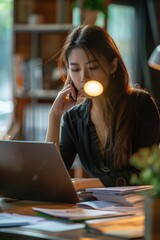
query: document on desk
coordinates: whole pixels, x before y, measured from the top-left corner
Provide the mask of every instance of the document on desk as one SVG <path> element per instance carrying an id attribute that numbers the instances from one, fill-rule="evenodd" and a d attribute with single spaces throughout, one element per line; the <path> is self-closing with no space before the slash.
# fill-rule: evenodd
<path id="1" fill-rule="evenodd" d="M 21 226 L 30 224 L 34 224 L 38 222 L 39 221 L 43 220 L 44 218 L 29 216 L 15 214 L 5 213 L 0 213 L 0 227 L 6 227 Z"/>
<path id="2" fill-rule="evenodd" d="M 27 229 L 31 229 L 44 231 L 55 232 L 69 231 L 73 230 L 82 229 L 86 226 L 85 225 L 84 223 L 74 223 L 58 221 L 53 219 L 54 220 L 47 220 L 40 222 L 36 224 L 24 226 L 23 228 Z"/>
<path id="3" fill-rule="evenodd" d="M 122 212 L 127 214 L 126 215 L 130 213 L 137 214 L 143 213 L 144 211 L 143 207 L 136 207 L 124 206 L 111 202 L 95 200 L 96 201 L 92 201 L 80 202 L 76 204 L 77 206 L 77 207 L 81 208 L 94 209 L 106 211 Z"/>
<path id="4" fill-rule="evenodd" d="M 144 223 L 145 219 L 144 215 L 140 215 L 142 216 L 129 216 L 118 218 L 94 220 L 90 220 L 86 221 L 85 220 L 86 228 L 89 232 L 100 233 L 103 235 L 110 237 L 112 237 L 124 239 L 142 239 L 144 236 Z"/>
<path id="5" fill-rule="evenodd" d="M 125 206 L 143 207 L 144 194 L 148 192 L 148 190 L 152 189 L 153 188 L 149 185 L 145 185 L 147 186 L 130 186 L 114 187 L 96 188 L 88 188 L 87 187 L 86 192 L 91 192 L 98 200 L 102 201 L 111 202 Z"/>
<path id="6" fill-rule="evenodd" d="M 84 221 L 88 219 L 106 218 L 106 217 L 110 218 L 112 217 L 123 216 L 127 214 L 125 213 L 113 211 L 107 211 L 91 209 L 86 209 L 75 207 L 74 208 L 62 209 L 53 209 L 37 208 L 33 208 L 33 211 L 35 211 L 39 213 L 44 214 L 46 214 L 42 216 L 51 216 L 55 218 L 60 218 L 58 219 L 66 220 L 74 222 Z"/>
<path id="7" fill-rule="evenodd" d="M 86 188 L 86 192 L 95 192 L 112 195 L 124 195 L 128 194 L 139 193 L 147 191 L 153 188 L 151 185 L 141 185 L 139 186 L 127 186 L 115 187 L 111 187 L 95 188 Z"/>

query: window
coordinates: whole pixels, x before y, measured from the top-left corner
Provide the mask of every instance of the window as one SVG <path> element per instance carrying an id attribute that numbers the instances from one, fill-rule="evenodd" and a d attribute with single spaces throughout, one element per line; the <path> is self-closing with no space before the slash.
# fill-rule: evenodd
<path id="1" fill-rule="evenodd" d="M 127 6 L 115 4 L 110 4 L 108 7 L 108 12 L 107 29 L 110 35 L 112 36 L 120 51 L 123 59 L 128 69 L 130 76 L 132 85 L 136 83 L 136 63 L 135 65 L 136 59 L 136 53 L 135 48 L 136 50 L 135 27 L 136 18 L 135 15 L 135 8 L 131 6 Z"/>
<path id="2" fill-rule="evenodd" d="M 0 138 L 2 138 L 4 133 L 8 129 L 11 119 L 12 112 L 13 108 L 12 99 L 12 50 L 12 35 L 13 7 L 13 0 L 0 0 L 0 44 L 1 48 L 0 67 L 0 119 Z"/>

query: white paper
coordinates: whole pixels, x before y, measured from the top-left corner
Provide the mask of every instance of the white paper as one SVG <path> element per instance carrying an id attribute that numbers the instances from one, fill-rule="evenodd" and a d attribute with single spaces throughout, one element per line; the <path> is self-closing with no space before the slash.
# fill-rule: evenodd
<path id="1" fill-rule="evenodd" d="M 32 223 L 36 223 L 41 220 L 42 220 L 42 218 L 38 218 L 33 216 L 29 216 L 14 214 L 4 213 L 0 213 L 0 227 L 4 227 L 17 226 L 27 225 L 31 223 L 34 224 Z"/>
<path id="2" fill-rule="evenodd" d="M 86 224 L 78 223 L 65 223 L 62 221 L 51 220 L 51 221 L 49 220 L 45 220 L 47 221 L 40 222 L 36 224 L 32 225 L 24 226 L 23 228 L 38 230 L 44 231 L 57 232 L 73 230 L 78 229 L 83 229 L 85 225 Z"/>
<path id="3" fill-rule="evenodd" d="M 86 207 L 90 208 L 102 210 L 107 210 L 114 207 L 115 208 L 116 206 L 120 206 L 118 205 L 117 205 L 111 202 L 101 201 L 96 200 L 94 201 L 90 201 L 80 202 L 76 204 L 79 208 L 80 207 L 88 208 Z"/>
<path id="4" fill-rule="evenodd" d="M 80 202 L 76 204 L 78 207 L 85 208 L 89 208 L 101 210 L 106 211 L 112 211 L 124 213 L 128 214 L 131 213 L 139 214 L 143 212 L 144 211 L 143 206 L 141 207 L 134 207 L 122 206 L 118 204 L 111 202 L 95 200 L 96 201 L 92 201 Z"/>
<path id="5" fill-rule="evenodd" d="M 143 196 L 138 196 L 133 194 L 133 196 L 129 198 L 128 198 L 123 195 L 112 195 L 100 193 L 93 193 L 93 194 L 98 200 L 103 201 L 107 201 L 119 204 L 125 206 L 135 206 L 135 204 L 138 204 L 143 202 L 144 198 Z"/>
<path id="6" fill-rule="evenodd" d="M 150 185 L 147 185 L 143 186 L 130 186 L 114 187 L 96 188 L 88 188 L 87 187 L 86 192 L 90 192 L 100 201 L 110 202 L 121 205 L 121 206 L 136 207 L 143 207 L 144 197 L 145 196 L 140 193 L 143 192 L 143 193 L 145 192 L 152 188 Z"/>
<path id="7" fill-rule="evenodd" d="M 86 192 L 93 192 L 107 194 L 112 194 L 114 195 L 119 194 L 117 195 L 123 194 L 127 194 L 131 193 L 131 194 L 139 192 L 148 190 L 152 188 L 152 186 L 150 185 L 143 185 L 139 186 L 128 186 L 116 187 L 112 187 L 96 188 L 86 188 Z"/>
<path id="8" fill-rule="evenodd" d="M 51 216 L 60 218 L 65 219 L 67 219 L 73 221 L 79 221 L 89 219 L 99 218 L 110 217 L 115 217 L 121 215 L 123 215 L 124 214 L 119 212 L 113 211 L 107 211 L 91 209 L 76 208 L 62 209 L 53 209 L 37 208 L 33 208 L 34 211 L 46 214 Z"/>

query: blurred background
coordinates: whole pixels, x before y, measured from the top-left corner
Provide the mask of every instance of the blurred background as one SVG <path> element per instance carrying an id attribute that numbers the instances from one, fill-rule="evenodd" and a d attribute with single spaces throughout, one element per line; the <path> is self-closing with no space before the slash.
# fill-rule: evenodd
<path id="1" fill-rule="evenodd" d="M 57 69 L 57 54 L 63 43 L 68 33 L 76 26 L 82 23 L 87 23 L 90 19 L 96 24 L 106 29 L 114 39 L 119 48 L 123 58 L 129 70 L 131 85 L 137 84 L 151 92 L 157 102 L 158 106 L 160 101 L 160 71 L 149 66 L 148 61 L 153 50 L 159 45 L 160 41 L 159 33 L 160 31 L 160 18 L 159 14 L 160 8 L 160 2 L 156 0 L 94 0 L 90 1 L 84 0 L 0 0 L 0 44 L 1 48 L 0 63 L 0 139 L 17 139 L 37 141 L 44 141 L 48 122 L 48 112 L 58 92 L 61 88 L 63 84 L 59 76 Z M 92 17 L 88 16 L 92 11 Z"/>

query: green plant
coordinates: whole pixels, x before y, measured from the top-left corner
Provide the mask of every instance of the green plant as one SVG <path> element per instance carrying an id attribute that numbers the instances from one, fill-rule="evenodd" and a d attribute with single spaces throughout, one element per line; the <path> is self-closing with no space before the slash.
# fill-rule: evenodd
<path id="1" fill-rule="evenodd" d="M 156 145 L 151 146 L 153 147 L 143 148 L 141 149 L 136 153 L 132 155 L 130 160 L 132 165 L 141 171 L 139 176 L 135 175 L 132 175 L 131 178 L 131 183 L 141 185 L 139 184 L 148 185 L 152 185 L 153 187 L 153 195 L 156 197 L 160 198 L 160 148 Z"/>
<path id="2" fill-rule="evenodd" d="M 105 0 L 83 0 L 83 9 L 88 10 L 97 10 L 101 12 L 106 16 L 107 16 L 107 1 Z M 78 0 L 74 0 L 73 3 L 73 8 L 75 7 L 79 7 Z"/>

